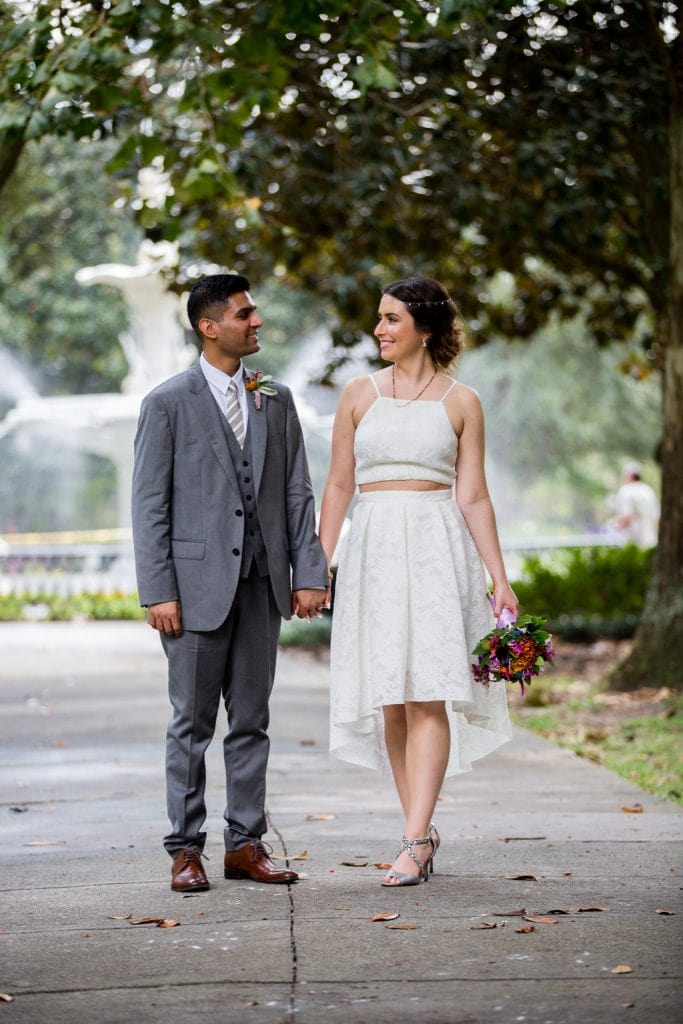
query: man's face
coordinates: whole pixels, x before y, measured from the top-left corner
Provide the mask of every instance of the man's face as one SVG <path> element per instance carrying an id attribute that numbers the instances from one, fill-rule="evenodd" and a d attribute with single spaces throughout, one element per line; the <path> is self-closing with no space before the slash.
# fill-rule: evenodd
<path id="1" fill-rule="evenodd" d="M 239 360 L 260 350 L 258 332 L 263 322 L 249 292 L 241 292 L 231 296 L 219 319 L 204 317 L 199 320 L 199 327 L 205 337 L 205 352 L 208 358 L 211 355 L 220 360 Z"/>

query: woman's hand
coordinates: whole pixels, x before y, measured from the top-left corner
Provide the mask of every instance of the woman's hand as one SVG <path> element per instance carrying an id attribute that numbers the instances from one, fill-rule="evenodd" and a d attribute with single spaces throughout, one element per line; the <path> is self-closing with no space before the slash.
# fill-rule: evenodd
<path id="1" fill-rule="evenodd" d="M 503 608 L 507 608 L 517 617 L 519 609 L 519 603 L 517 598 L 508 581 L 506 580 L 494 584 L 492 602 L 494 614 L 497 620 L 502 612 Z"/>

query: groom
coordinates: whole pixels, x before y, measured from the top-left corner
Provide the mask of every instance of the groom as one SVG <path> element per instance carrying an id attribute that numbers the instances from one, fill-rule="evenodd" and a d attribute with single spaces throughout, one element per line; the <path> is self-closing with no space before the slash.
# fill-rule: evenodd
<path id="1" fill-rule="evenodd" d="M 204 277 L 193 286 L 188 301 L 188 317 L 203 347 L 199 360 L 189 369 L 158 386 L 143 400 L 135 443 L 133 490 L 133 532 L 140 603 L 148 608 L 148 623 L 158 631 L 168 660 L 171 712 L 166 745 L 167 808 L 172 827 L 163 844 L 173 859 L 171 889 L 186 893 L 210 888 L 201 860 L 205 839 L 205 752 L 213 736 L 221 698 L 226 703 L 228 730 L 223 742 L 227 792 L 224 876 L 271 883 L 294 882 L 297 873 L 275 867 L 260 839 L 267 829 L 264 809 L 268 752 L 269 697 L 273 683 L 281 617 L 312 618 L 326 603 L 328 578 L 326 560 L 316 535 L 314 501 L 300 426 L 290 391 L 283 384 L 260 386 L 258 377 L 244 370 L 241 359 L 258 351 L 261 322 L 246 278 L 229 273 Z"/>

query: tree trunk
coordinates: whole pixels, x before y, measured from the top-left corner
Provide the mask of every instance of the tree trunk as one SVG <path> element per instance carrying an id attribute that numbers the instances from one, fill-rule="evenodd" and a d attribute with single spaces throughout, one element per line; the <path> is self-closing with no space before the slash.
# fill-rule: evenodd
<path id="1" fill-rule="evenodd" d="M 667 342 L 664 363 L 664 402 L 663 435 L 661 449 L 662 505 L 658 544 L 653 566 L 653 574 L 644 612 L 630 654 L 608 675 L 609 686 L 614 689 L 632 689 L 642 686 L 668 686 L 683 689 L 683 71 L 679 68 L 674 81 L 670 139 L 671 237 L 670 285 L 666 323 Z"/>

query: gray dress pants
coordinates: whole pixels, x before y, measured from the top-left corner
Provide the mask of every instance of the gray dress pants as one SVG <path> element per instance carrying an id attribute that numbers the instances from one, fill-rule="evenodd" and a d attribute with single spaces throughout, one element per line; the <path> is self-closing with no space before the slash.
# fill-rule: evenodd
<path id="1" fill-rule="evenodd" d="M 181 848 L 203 849 L 207 833 L 201 830 L 206 818 L 205 791 L 205 753 L 215 732 L 218 709 L 222 699 L 226 706 L 228 728 L 223 743 L 227 798 L 224 833 L 226 850 L 233 850 L 262 835 L 268 830 L 265 815 L 266 772 L 269 752 L 269 698 L 273 684 L 281 619 L 272 592 L 269 577 L 260 577 L 254 563 L 248 576 L 239 580 L 235 599 L 227 619 L 217 630 L 204 632 L 183 631 L 180 637 L 160 635 L 169 666 L 169 696 L 173 711 L 167 729 L 166 758 L 167 809 L 172 831 L 164 838 L 164 846 L 172 856 Z"/>

